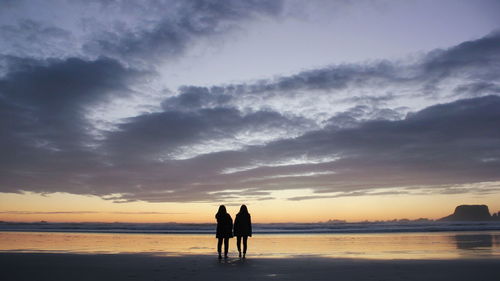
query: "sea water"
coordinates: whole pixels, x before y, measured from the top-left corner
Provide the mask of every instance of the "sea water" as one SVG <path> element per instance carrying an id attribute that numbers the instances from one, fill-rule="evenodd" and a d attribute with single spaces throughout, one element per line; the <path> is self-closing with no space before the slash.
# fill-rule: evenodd
<path id="1" fill-rule="evenodd" d="M 320 256 L 325 257 L 346 258 L 383 259 L 437 259 L 486 258 L 500 259 L 500 230 L 484 231 L 422 232 L 349 233 L 291 233 L 255 234 L 248 240 L 248 258 L 266 257 L 267 258 Z M 106 254 L 115 253 L 136 253 L 158 255 L 216 255 L 216 240 L 213 234 L 112 233 L 60 232 L 0 231 L 0 252 L 32 252 Z M 237 257 L 236 239 L 230 239 L 230 256 Z"/>

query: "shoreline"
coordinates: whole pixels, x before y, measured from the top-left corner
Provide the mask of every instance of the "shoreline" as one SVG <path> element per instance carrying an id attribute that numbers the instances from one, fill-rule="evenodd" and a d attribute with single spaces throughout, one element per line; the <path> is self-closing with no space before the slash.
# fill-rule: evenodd
<path id="1" fill-rule="evenodd" d="M 500 223 L 496 227 L 476 229 L 472 228 L 456 229 L 447 229 L 403 230 L 394 230 L 388 231 L 384 230 L 378 231 L 336 231 L 338 232 L 330 231 L 305 231 L 301 232 L 297 231 L 269 232 L 264 231 L 262 232 L 254 232 L 255 235 L 330 235 L 341 235 L 386 234 L 413 234 L 430 233 L 428 234 L 437 233 L 451 233 L 484 232 L 500 232 Z M 135 234 L 168 235 L 200 235 L 215 236 L 214 231 L 200 232 L 202 231 L 162 231 L 153 231 L 149 232 L 145 231 L 120 231 L 112 230 L 114 231 L 91 230 L 78 230 L 38 229 L 0 229 L 0 233 L 2 232 L 11 233 L 15 232 L 28 233 L 71 233 L 94 234 Z"/>
<path id="2" fill-rule="evenodd" d="M 17 281 L 22 280 L 97 280 L 207 280 L 216 279 L 247 280 L 273 279 L 280 280 L 387 280 L 490 280 L 499 274 L 500 260 L 496 259 L 407 260 L 374 260 L 315 257 L 264 258 L 252 257 L 241 259 L 234 257 L 219 262 L 215 255 L 157 256 L 145 254 L 85 254 L 31 253 L 4 253 L 0 254 L 0 263 L 3 269 L 0 273 L 1 280 Z"/>

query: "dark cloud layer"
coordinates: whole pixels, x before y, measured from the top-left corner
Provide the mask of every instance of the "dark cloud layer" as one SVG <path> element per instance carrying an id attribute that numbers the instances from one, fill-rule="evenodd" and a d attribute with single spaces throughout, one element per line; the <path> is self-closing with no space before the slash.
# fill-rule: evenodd
<path id="1" fill-rule="evenodd" d="M 1 211 L 0 214 L 23 215 L 70 215 L 93 214 L 109 214 L 132 215 L 158 215 L 185 214 L 183 213 L 161 212 L 108 212 L 86 211 L 53 211 L 49 212 L 29 211 Z"/>
<path id="2" fill-rule="evenodd" d="M 300 91 L 305 95 L 318 94 L 325 92 L 330 94 L 354 87 L 384 87 L 389 86 L 412 87 L 413 91 L 412 95 L 428 96 L 434 98 L 450 94 L 440 89 L 445 82 L 451 85 L 457 82 L 450 79 L 458 79 L 462 84 L 457 86 L 455 93 L 458 97 L 469 97 L 473 95 L 498 93 L 500 65 L 500 32 L 494 32 L 475 41 L 468 41 L 448 49 L 441 49 L 435 50 L 421 57 L 417 62 L 408 64 L 386 61 L 364 64 L 353 64 L 335 65 L 323 68 L 304 71 L 294 75 L 281 77 L 275 79 L 258 81 L 257 83 L 228 85 L 223 87 L 214 87 L 206 90 L 214 94 L 218 94 L 227 102 L 229 96 L 236 96 L 249 98 L 253 96 L 273 98 L 277 95 L 283 95 L 293 99 Z M 344 101 L 363 101 L 370 104 L 379 104 L 397 97 L 399 93 L 387 93 L 381 96 L 371 95 L 355 96 L 347 97 Z M 181 93 L 186 90 L 181 89 Z"/>
<path id="3" fill-rule="evenodd" d="M 181 1 L 157 2 L 158 7 L 175 4 L 173 17 L 156 17 L 142 28 L 136 29 L 126 25 L 121 29 L 115 26 L 85 41 L 84 49 L 98 58 L 68 57 L 43 59 L 30 56 L 15 56 L 6 51 L 0 54 L 0 192 L 63 192 L 98 195 L 117 202 L 140 200 L 155 202 L 204 202 L 218 200 L 270 200 L 274 190 L 309 188 L 316 194 L 292 198 L 298 200 L 329 197 L 393 194 L 438 189 L 442 192 L 468 192 L 467 188 L 450 188 L 450 186 L 500 180 L 500 96 L 500 34 L 497 33 L 447 49 L 433 51 L 413 63 L 383 62 L 331 66 L 282 77 L 243 84 L 208 87 L 183 86 L 175 95 L 165 98 L 157 110 L 116 121 L 112 129 L 97 128 L 87 113 L 98 105 L 135 94 L 133 86 L 153 73 L 130 67 L 132 60 L 153 65 L 158 57 L 177 57 L 197 38 L 216 34 L 238 26 L 237 22 L 261 15 L 278 15 L 282 8 L 278 1 L 226 1 Z M 35 32 L 34 41 L 41 42 L 40 38 L 64 39 L 73 36 L 60 29 L 25 22 L 1 27 L 2 34 L 20 32 L 19 43 Z M 389 103 L 406 96 L 423 98 L 432 105 L 408 114 L 409 109 L 403 105 L 388 107 Z M 135 9 L 146 14 L 152 6 L 111 1 L 96 1 L 103 7 L 120 7 L 126 12 Z M 333 105 L 349 105 L 336 110 L 324 106 L 322 97 L 337 96 Z M 382 89 L 378 95 L 364 93 L 361 89 Z M 324 115 L 323 120 L 306 111 L 312 108 Z M 442 105 L 432 101 L 444 97 Z M 380 192 L 379 188 L 395 188 Z"/>
<path id="4" fill-rule="evenodd" d="M 500 124 L 500 96 L 484 97 L 457 101 L 452 103 L 434 106 L 411 115 L 401 121 L 371 121 L 350 129 L 327 129 L 306 134 L 298 138 L 274 142 L 264 146 L 252 147 L 242 151 L 216 153 L 179 162 L 179 171 L 198 171 L 186 182 L 184 177 L 179 178 L 176 185 L 184 187 L 169 193 L 164 193 L 160 190 L 143 190 L 136 194 L 129 194 L 120 198 L 129 200 L 142 199 L 153 201 L 185 200 L 184 195 L 198 201 L 212 200 L 221 196 L 226 199 L 248 196 L 254 192 L 260 192 L 264 195 L 273 190 L 300 188 L 311 188 L 318 193 L 343 192 L 345 196 L 353 196 L 357 194 L 376 195 L 381 192 L 369 192 L 373 188 L 422 186 L 423 187 L 442 186 L 500 180 L 497 172 L 500 167 L 500 135 L 496 129 Z M 308 159 L 318 159 L 327 155 L 336 155 L 341 159 L 312 164 L 308 163 L 277 166 L 272 164 L 277 160 L 304 157 Z M 229 174 L 217 174 L 225 168 L 236 166 L 246 166 L 261 162 L 259 167 Z M 216 192 L 225 189 L 239 189 L 242 191 L 228 194 Z M 306 174 L 312 172 L 311 176 L 295 177 L 296 174 Z M 331 171 L 331 174 L 313 173 Z M 203 194 L 207 191 L 214 192 L 210 194 Z"/>
<path id="5" fill-rule="evenodd" d="M 3 53 L 16 53 L 17 55 L 28 56 L 33 56 L 38 52 L 45 57 L 57 57 L 60 53 L 64 53 L 64 49 L 75 48 L 74 41 L 71 32 L 60 27 L 54 26 L 47 26 L 43 23 L 28 19 L 21 19 L 20 21 L 14 24 L 0 25 L 0 36 L 3 40 L 3 44 L 0 44 L 0 50 Z"/>
<path id="6" fill-rule="evenodd" d="M 175 59 L 201 40 L 218 36 L 218 40 L 222 40 L 222 35 L 232 31 L 237 32 L 245 22 L 254 18 L 265 17 L 279 17 L 284 6 L 281 0 L 272 1 L 254 0 L 241 1 L 237 0 L 191 0 L 125 1 L 115 0 L 107 1 L 53 1 L 1 1 L 0 6 L 0 13 L 9 13 L 13 16 L 11 22 L 0 24 L 0 52 L 8 55 L 38 58 L 79 56 L 85 58 L 109 57 L 120 61 L 125 64 L 143 68 L 150 68 L 163 61 Z M 37 12 L 34 6 L 43 11 L 50 11 L 50 17 Z"/>
<path id="7" fill-rule="evenodd" d="M 105 2 L 106 8 L 111 10 L 116 5 L 149 13 L 155 13 L 159 11 L 174 12 L 171 17 L 162 18 L 152 24 L 148 21 L 143 24 L 148 28 L 128 29 L 123 25 L 98 35 L 96 39 L 84 45 L 84 49 L 91 53 L 95 53 L 134 62 L 146 61 L 153 62 L 154 60 L 172 57 L 181 53 L 186 49 L 188 44 L 193 42 L 194 37 L 198 39 L 208 36 L 220 34 L 236 27 L 239 22 L 257 15 L 278 15 L 281 10 L 281 1 L 273 1 L 251 0 L 247 1 L 229 0 L 217 1 L 189 0 L 187 1 L 158 1 L 153 4 L 149 3 L 138 3 L 128 6 L 118 2 Z"/>
<path id="8" fill-rule="evenodd" d="M 105 58 L 94 61 L 86 61 L 78 59 L 39 61 L 8 58 L 9 64 L 14 65 L 11 71 L 0 79 L 0 127 L 2 134 L 0 150 L 2 151 L 1 180 L 7 191 L 31 186 L 35 181 L 45 191 L 59 190 L 49 187 L 70 177 L 98 163 L 95 155 L 88 146 L 94 140 L 90 133 L 92 128 L 85 116 L 87 108 L 112 97 L 129 94 L 128 83 L 140 77 L 141 73 L 125 68 L 115 61 Z M 74 186 L 75 190 L 82 188 Z"/>
<path id="9" fill-rule="evenodd" d="M 178 147 L 192 145 L 204 141 L 215 141 L 223 139 L 234 138 L 237 133 L 248 131 L 287 130 L 291 131 L 309 123 L 301 118 L 289 119 L 275 112 L 261 111 L 248 114 L 243 114 L 234 108 L 224 108 L 220 107 L 213 109 L 203 109 L 192 112 L 172 111 L 157 112 L 128 119 L 126 123 L 119 125 L 119 131 L 110 133 L 106 142 L 107 151 L 117 151 L 118 155 L 127 150 L 127 156 L 146 157 L 150 159 L 155 155 L 173 153 Z"/>

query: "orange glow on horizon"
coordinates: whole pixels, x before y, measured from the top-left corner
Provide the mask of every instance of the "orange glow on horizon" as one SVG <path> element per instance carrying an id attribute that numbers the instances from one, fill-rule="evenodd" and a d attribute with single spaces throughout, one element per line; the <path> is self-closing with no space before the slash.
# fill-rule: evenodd
<path id="1" fill-rule="evenodd" d="M 319 222 L 331 220 L 344 220 L 350 222 L 401 219 L 415 219 L 422 218 L 437 219 L 451 214 L 457 205 L 466 204 L 485 204 L 489 206 L 491 213 L 500 211 L 500 194 L 483 196 L 466 194 L 456 194 L 454 195 L 389 195 L 346 197 L 297 201 L 291 201 L 283 199 L 249 202 L 241 202 L 248 206 L 251 213 L 253 222 L 260 223 L 283 222 Z M 39 221 L 56 222 L 114 222 L 159 223 L 173 222 L 182 223 L 213 223 L 215 213 L 220 203 L 153 203 L 143 202 L 117 203 L 94 196 L 88 196 L 59 193 L 41 195 L 32 193 L 18 194 L 12 194 L 2 193 L 0 197 L 0 220 L 16 222 L 35 222 Z M 239 209 L 239 204 L 226 204 L 229 213 L 234 217 Z"/>

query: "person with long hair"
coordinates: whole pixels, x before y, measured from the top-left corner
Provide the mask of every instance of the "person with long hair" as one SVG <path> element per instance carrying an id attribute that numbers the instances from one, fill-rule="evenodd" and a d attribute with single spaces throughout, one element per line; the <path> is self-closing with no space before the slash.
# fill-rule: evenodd
<path id="1" fill-rule="evenodd" d="M 217 251 L 218 249 L 218 258 L 220 259 L 222 258 L 221 253 L 222 244 L 224 241 L 224 258 L 228 258 L 229 239 L 233 237 L 232 229 L 233 227 L 233 221 L 230 215 L 228 214 L 224 205 L 220 205 L 218 211 L 215 216 L 217 221 L 216 238 L 218 238 Z"/>
<path id="2" fill-rule="evenodd" d="M 234 234 L 237 238 L 237 246 L 240 258 L 242 257 L 241 244 L 241 240 L 243 240 L 243 258 L 245 258 L 247 250 L 247 239 L 252 236 L 252 232 L 251 217 L 246 206 L 247 205 L 241 205 L 239 213 L 235 216 L 234 230 Z"/>

